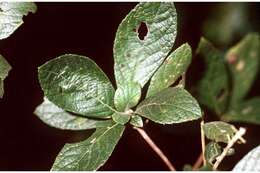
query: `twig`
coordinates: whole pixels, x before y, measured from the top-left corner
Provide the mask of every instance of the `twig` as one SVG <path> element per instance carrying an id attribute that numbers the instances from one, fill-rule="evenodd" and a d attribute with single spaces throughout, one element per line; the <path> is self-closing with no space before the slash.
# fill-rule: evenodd
<path id="1" fill-rule="evenodd" d="M 204 166 L 206 166 L 205 151 L 205 136 L 203 128 L 204 122 L 204 120 L 202 120 L 200 125 L 201 131 L 201 139 L 202 151 L 203 165 Z"/>
<path id="2" fill-rule="evenodd" d="M 197 171 L 202 163 L 203 163 L 203 153 L 201 152 L 194 165 L 193 166 L 192 170 L 195 171 Z"/>
<path id="3" fill-rule="evenodd" d="M 201 134 L 201 145 L 202 151 L 196 161 L 194 165 L 193 164 L 193 169 L 194 171 L 198 170 L 201 164 L 203 163 L 204 167 L 206 164 L 206 160 L 204 156 L 205 150 L 205 137 L 203 129 L 204 121 L 202 120 L 200 124 Z"/>
<path id="4" fill-rule="evenodd" d="M 219 165 L 225 157 L 227 155 L 228 151 L 235 143 L 239 138 L 240 140 L 245 133 L 246 131 L 246 129 L 241 127 L 239 129 L 234 136 L 228 143 L 226 147 L 224 149 L 220 156 L 217 157 L 216 160 L 215 164 L 213 166 L 213 170 L 217 170 L 217 169 Z"/>
<path id="5" fill-rule="evenodd" d="M 167 166 L 169 169 L 169 170 L 173 171 L 177 171 L 176 170 L 169 160 L 160 149 L 157 145 L 156 147 L 156 145 L 148 135 L 142 128 L 134 127 L 133 127 L 143 138 L 156 153 Z"/>

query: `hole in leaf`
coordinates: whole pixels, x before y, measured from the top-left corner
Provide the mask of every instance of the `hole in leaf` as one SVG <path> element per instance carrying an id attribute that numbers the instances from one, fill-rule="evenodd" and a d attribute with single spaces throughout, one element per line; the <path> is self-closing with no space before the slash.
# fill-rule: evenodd
<path id="1" fill-rule="evenodd" d="M 144 40 L 145 36 L 147 35 L 148 31 L 147 25 L 143 22 L 142 21 L 138 29 L 138 37 L 140 40 Z"/>

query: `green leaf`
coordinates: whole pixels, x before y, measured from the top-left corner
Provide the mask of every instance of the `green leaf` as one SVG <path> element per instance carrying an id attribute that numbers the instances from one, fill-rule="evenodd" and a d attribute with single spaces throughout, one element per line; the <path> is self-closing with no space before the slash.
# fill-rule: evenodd
<path id="1" fill-rule="evenodd" d="M 44 102 L 36 108 L 35 112 L 34 113 L 46 124 L 56 128 L 68 130 L 80 130 L 91 129 L 101 127 L 107 127 L 108 125 L 112 124 L 112 120 L 98 120 L 90 119 L 83 117 L 76 116 L 69 113 L 60 108 L 51 102 L 46 98 L 44 98 Z"/>
<path id="2" fill-rule="evenodd" d="M 118 87 L 115 93 L 114 100 L 115 108 L 116 106 L 117 110 L 122 112 L 126 111 L 131 108 L 137 105 L 141 96 L 141 88 L 139 84 L 135 82 L 132 82 L 127 85 L 122 86 L 118 86 Z"/>
<path id="3" fill-rule="evenodd" d="M 177 15 L 176 10 L 173 3 L 157 2 L 146 2 L 142 3 L 139 3 L 126 17 L 119 26 L 116 35 L 114 45 L 114 59 L 115 63 L 114 68 L 117 86 L 126 86 L 133 81 L 139 83 L 143 87 L 163 61 L 172 48 L 176 37 L 177 31 Z M 141 23 L 145 24 L 148 32 L 144 39 L 139 39 L 138 30 Z"/>
<path id="4" fill-rule="evenodd" d="M 192 51 L 190 46 L 186 43 L 181 46 L 169 55 L 162 65 L 159 68 L 155 73 L 151 79 L 151 81 L 148 89 L 147 96 L 148 97 L 155 94 L 160 91 L 172 85 L 187 69 L 191 62 L 192 58 Z"/>
<path id="5" fill-rule="evenodd" d="M 260 144 L 259 146 L 255 148 L 245 155 L 235 166 L 232 171 L 240 171 L 255 172 L 259 172 L 260 170 Z"/>
<path id="6" fill-rule="evenodd" d="M 112 153 L 115 147 L 122 135 L 124 130 L 124 126 L 117 124 L 104 128 L 99 128 L 93 133 L 91 137 L 84 141 L 78 143 L 72 144 L 66 144 L 61 151 L 57 157 L 52 168 L 52 171 L 93 171 L 99 169 L 108 159 Z"/>
<path id="7" fill-rule="evenodd" d="M 203 22 L 202 30 L 204 35 L 218 45 L 225 47 L 227 46 L 239 36 L 241 36 L 246 33 L 250 30 L 252 26 L 252 21 L 251 23 L 249 17 L 250 11 L 249 12 L 250 6 L 249 4 L 241 3 L 243 2 L 237 3 L 228 2 L 226 3 L 220 3 L 211 7 L 214 7 L 209 9 L 211 9 L 208 14 L 209 14 L 206 18 L 205 22 Z"/>
<path id="8" fill-rule="evenodd" d="M 239 103 L 238 103 L 236 107 L 233 107 L 233 109 L 223 115 L 221 118 L 224 121 L 238 122 L 242 122 L 256 124 L 260 125 L 260 106 L 259 108 L 260 102 L 260 98 L 258 97 L 256 97 L 249 100 L 243 101 Z"/>
<path id="9" fill-rule="evenodd" d="M 112 117 L 114 121 L 122 125 L 126 124 L 130 119 L 130 115 L 125 113 L 115 113 L 111 115 L 113 116 Z"/>
<path id="10" fill-rule="evenodd" d="M 71 54 L 65 54 L 46 63 L 39 68 L 39 80 L 42 88 L 46 97 L 52 102 L 56 105 L 65 110 L 71 112 L 80 114 L 84 116 L 101 118 L 106 117 L 112 114 L 113 112 L 111 107 L 113 106 L 114 89 L 112 85 L 107 77 L 97 65 L 90 59 L 84 56 L 75 55 Z"/>
<path id="11" fill-rule="evenodd" d="M 1 54 L 0 56 L 0 98 L 2 98 L 4 93 L 4 80 L 8 75 L 9 71 L 11 70 L 11 66 L 9 64 L 4 58 Z M 1 1 L 0 3 L 1 5 Z"/>
<path id="12" fill-rule="evenodd" d="M 146 99 L 139 104 L 136 110 L 136 113 L 155 122 L 163 124 L 181 123 L 184 122 L 195 120 L 201 117 L 201 111 L 199 106 L 196 100 L 184 89 L 180 87 L 175 87 L 173 88 L 168 88 Z"/>
<path id="13" fill-rule="evenodd" d="M 183 171 L 192 171 L 193 169 L 192 165 L 186 164 L 183 166 Z"/>
<path id="14" fill-rule="evenodd" d="M 142 117 L 141 117 L 137 115 L 132 115 L 131 117 L 130 124 L 136 127 L 143 127 L 143 122 Z"/>
<path id="15" fill-rule="evenodd" d="M 206 70 L 204 74 L 205 74 L 201 81 L 199 83 L 197 89 L 198 87 L 198 98 L 199 102 L 206 106 L 210 109 L 214 111 L 219 115 L 223 112 L 224 112 L 227 106 L 228 102 L 229 85 L 228 78 L 228 68 L 226 67 L 222 53 L 215 48 L 211 43 L 204 38 L 202 37 L 200 41 L 199 45 L 196 51 L 200 58 L 201 57 L 202 57 L 206 65 Z"/>
<path id="16" fill-rule="evenodd" d="M 35 13 L 37 9 L 37 6 L 32 2 L 0 2 L 0 40 L 9 37 L 19 26 L 23 24 L 23 16 L 24 16 L 28 15 L 29 12 Z"/>
<path id="17" fill-rule="evenodd" d="M 206 122 L 203 126 L 203 129 L 205 133 L 205 135 L 208 139 L 213 140 L 216 142 L 221 142 L 228 143 L 235 134 L 237 130 L 236 130 L 235 126 L 232 125 L 225 122 L 219 121 L 215 121 L 207 123 Z"/>
<path id="18" fill-rule="evenodd" d="M 211 142 L 207 144 L 205 148 L 205 158 L 208 163 L 212 165 L 214 164 L 215 160 L 222 152 L 221 146 L 217 143 L 215 142 Z"/>
<path id="19" fill-rule="evenodd" d="M 250 89 L 256 77 L 258 70 L 259 66 L 260 52 L 260 38 L 258 34 L 254 33 L 251 33 L 246 36 L 236 45 L 229 50 L 226 55 L 226 59 L 228 62 L 229 67 L 232 75 L 232 84 L 233 88 L 231 98 L 231 106 L 233 106 L 241 101 L 246 95 Z"/>

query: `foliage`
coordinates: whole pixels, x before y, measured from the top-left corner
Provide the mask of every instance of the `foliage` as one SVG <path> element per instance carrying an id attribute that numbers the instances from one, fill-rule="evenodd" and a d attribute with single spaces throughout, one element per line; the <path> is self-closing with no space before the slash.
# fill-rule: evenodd
<path id="1" fill-rule="evenodd" d="M 245 99 L 258 73 L 260 51 L 260 38 L 258 33 L 250 33 L 244 37 L 241 41 L 231 48 L 224 54 L 218 50 L 208 41 L 204 38 L 201 39 L 197 50 L 197 54 L 204 59 L 207 67 L 206 68 L 205 75 L 198 84 L 197 95 L 198 100 L 209 109 L 214 112 L 222 121 L 243 122 L 247 122 L 256 124 L 260 124 L 260 117 L 258 105 L 259 101 L 258 97 L 248 99 Z"/>
<path id="2" fill-rule="evenodd" d="M 205 74 L 199 82 L 197 86 L 197 97 L 200 103 L 216 114 L 222 121 L 233 122 L 244 122 L 256 124 L 260 124 L 259 103 L 260 103 L 258 98 L 245 99 L 254 81 L 258 72 L 259 60 L 260 36 L 256 33 L 249 33 L 238 43 L 224 53 L 213 46 L 209 41 L 202 37 L 196 52 L 198 57 L 202 58 L 205 62 L 206 68 Z M 217 121 L 210 122 L 203 125 L 203 130 L 207 138 L 211 141 L 206 145 L 205 152 L 205 158 L 209 164 L 213 166 L 217 158 L 224 151 L 219 143 L 219 142 L 228 144 L 234 136 L 238 130 L 232 125 L 225 122 Z M 234 154 L 234 148 L 228 148 L 226 156 Z M 243 138 L 239 139 L 243 142 Z"/>
<path id="3" fill-rule="evenodd" d="M 36 5 L 34 3 L 30 2 L 0 2 L 0 40 L 7 38 L 20 26 L 22 25 L 23 21 L 23 16 L 27 15 L 30 11 L 31 12 L 35 13 L 37 9 Z M 2 98 L 4 93 L 4 80 L 8 75 L 9 71 L 11 70 L 11 66 L 9 64 L 4 58 L 1 54 L 0 56 L 0 98 Z"/>
<path id="4" fill-rule="evenodd" d="M 250 31 L 249 12 L 250 9 L 248 4 L 240 2 L 236 3 L 226 2 L 224 3 L 220 3 L 212 8 L 209 15 L 207 16 L 206 21 L 202 26 L 203 34 L 206 37 L 210 40 L 214 40 L 214 43 L 219 46 L 226 48 L 227 47 L 233 42 L 235 37 L 237 36 L 241 37 Z"/>
<path id="5" fill-rule="evenodd" d="M 114 72 L 116 80 L 117 89 L 115 90 L 108 78 L 97 65 L 92 60 L 87 57 L 73 54 L 65 54 L 47 62 L 38 69 L 39 75 L 39 81 L 45 96 L 45 100 L 35 111 L 36 115 L 43 121 L 51 126 L 62 129 L 79 130 L 97 128 L 91 137 L 81 142 L 72 144 L 66 144 L 57 157 L 51 170 L 83 170 L 87 171 L 96 170 L 101 167 L 110 156 L 123 133 L 126 124 L 130 121 L 130 124 L 137 127 L 143 127 L 142 117 L 149 119 L 157 123 L 164 124 L 180 123 L 195 120 L 201 117 L 201 110 L 196 100 L 184 89 L 182 84 L 170 88 L 186 71 L 191 61 L 191 49 L 188 44 L 184 44 L 173 52 L 171 52 L 177 32 L 177 14 L 173 3 L 158 3 L 149 2 L 145 3 L 140 3 L 129 13 L 119 26 L 116 35 L 114 43 Z M 144 38 L 140 37 L 139 28 L 144 24 L 148 31 Z M 149 87 L 147 94 L 143 100 L 140 99 L 146 83 Z"/>

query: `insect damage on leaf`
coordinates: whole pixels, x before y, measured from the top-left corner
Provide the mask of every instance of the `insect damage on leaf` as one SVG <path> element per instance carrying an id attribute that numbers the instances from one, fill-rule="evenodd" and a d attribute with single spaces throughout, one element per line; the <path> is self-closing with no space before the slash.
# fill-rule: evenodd
<path id="1" fill-rule="evenodd" d="M 140 26 L 139 26 L 137 31 L 138 33 L 138 37 L 140 40 L 144 40 L 148 33 L 148 28 L 146 24 L 147 23 L 141 22 Z"/>
<path id="2" fill-rule="evenodd" d="M 89 138 L 82 142 L 74 144 L 66 144 L 58 156 L 53 166 L 52 170 L 96 170 L 105 163 L 111 154 L 115 146 L 122 134 L 124 129 L 124 125 L 130 121 L 130 124 L 136 127 L 142 127 L 143 123 L 142 116 L 162 124 L 167 124 L 180 123 L 194 120 L 201 117 L 201 110 L 196 100 L 182 87 L 167 88 L 172 84 L 181 76 L 185 73 L 191 61 L 192 55 L 191 47 L 186 43 L 171 53 L 177 32 L 177 15 L 175 7 L 173 3 L 158 2 L 149 2 L 147 3 L 139 3 L 126 17 L 119 26 L 115 37 L 113 53 L 114 53 L 114 70 L 117 87 L 116 92 L 107 77 L 102 71 L 92 60 L 87 57 L 73 54 L 66 54 L 56 58 L 46 63 L 39 68 L 39 80 L 45 95 L 53 104 L 47 105 L 53 108 L 52 112 L 44 111 L 39 111 L 45 105 L 41 105 L 36 112 L 40 118 L 48 124 L 65 129 L 70 128 L 74 130 L 92 128 L 97 128 L 96 132 Z M 153 81 L 150 85 L 154 89 L 150 89 L 152 94 L 138 105 L 142 95 L 141 91 L 144 86 L 152 77 Z M 56 114 L 56 117 L 64 116 L 62 121 L 56 121 L 57 124 L 51 122 Z M 110 127 L 112 121 L 117 124 Z M 78 115 L 72 116 L 67 111 Z M 61 126 L 61 122 L 65 122 L 65 126 Z M 160 86 L 155 84 L 165 82 Z M 79 120 L 81 124 L 77 124 Z"/>

